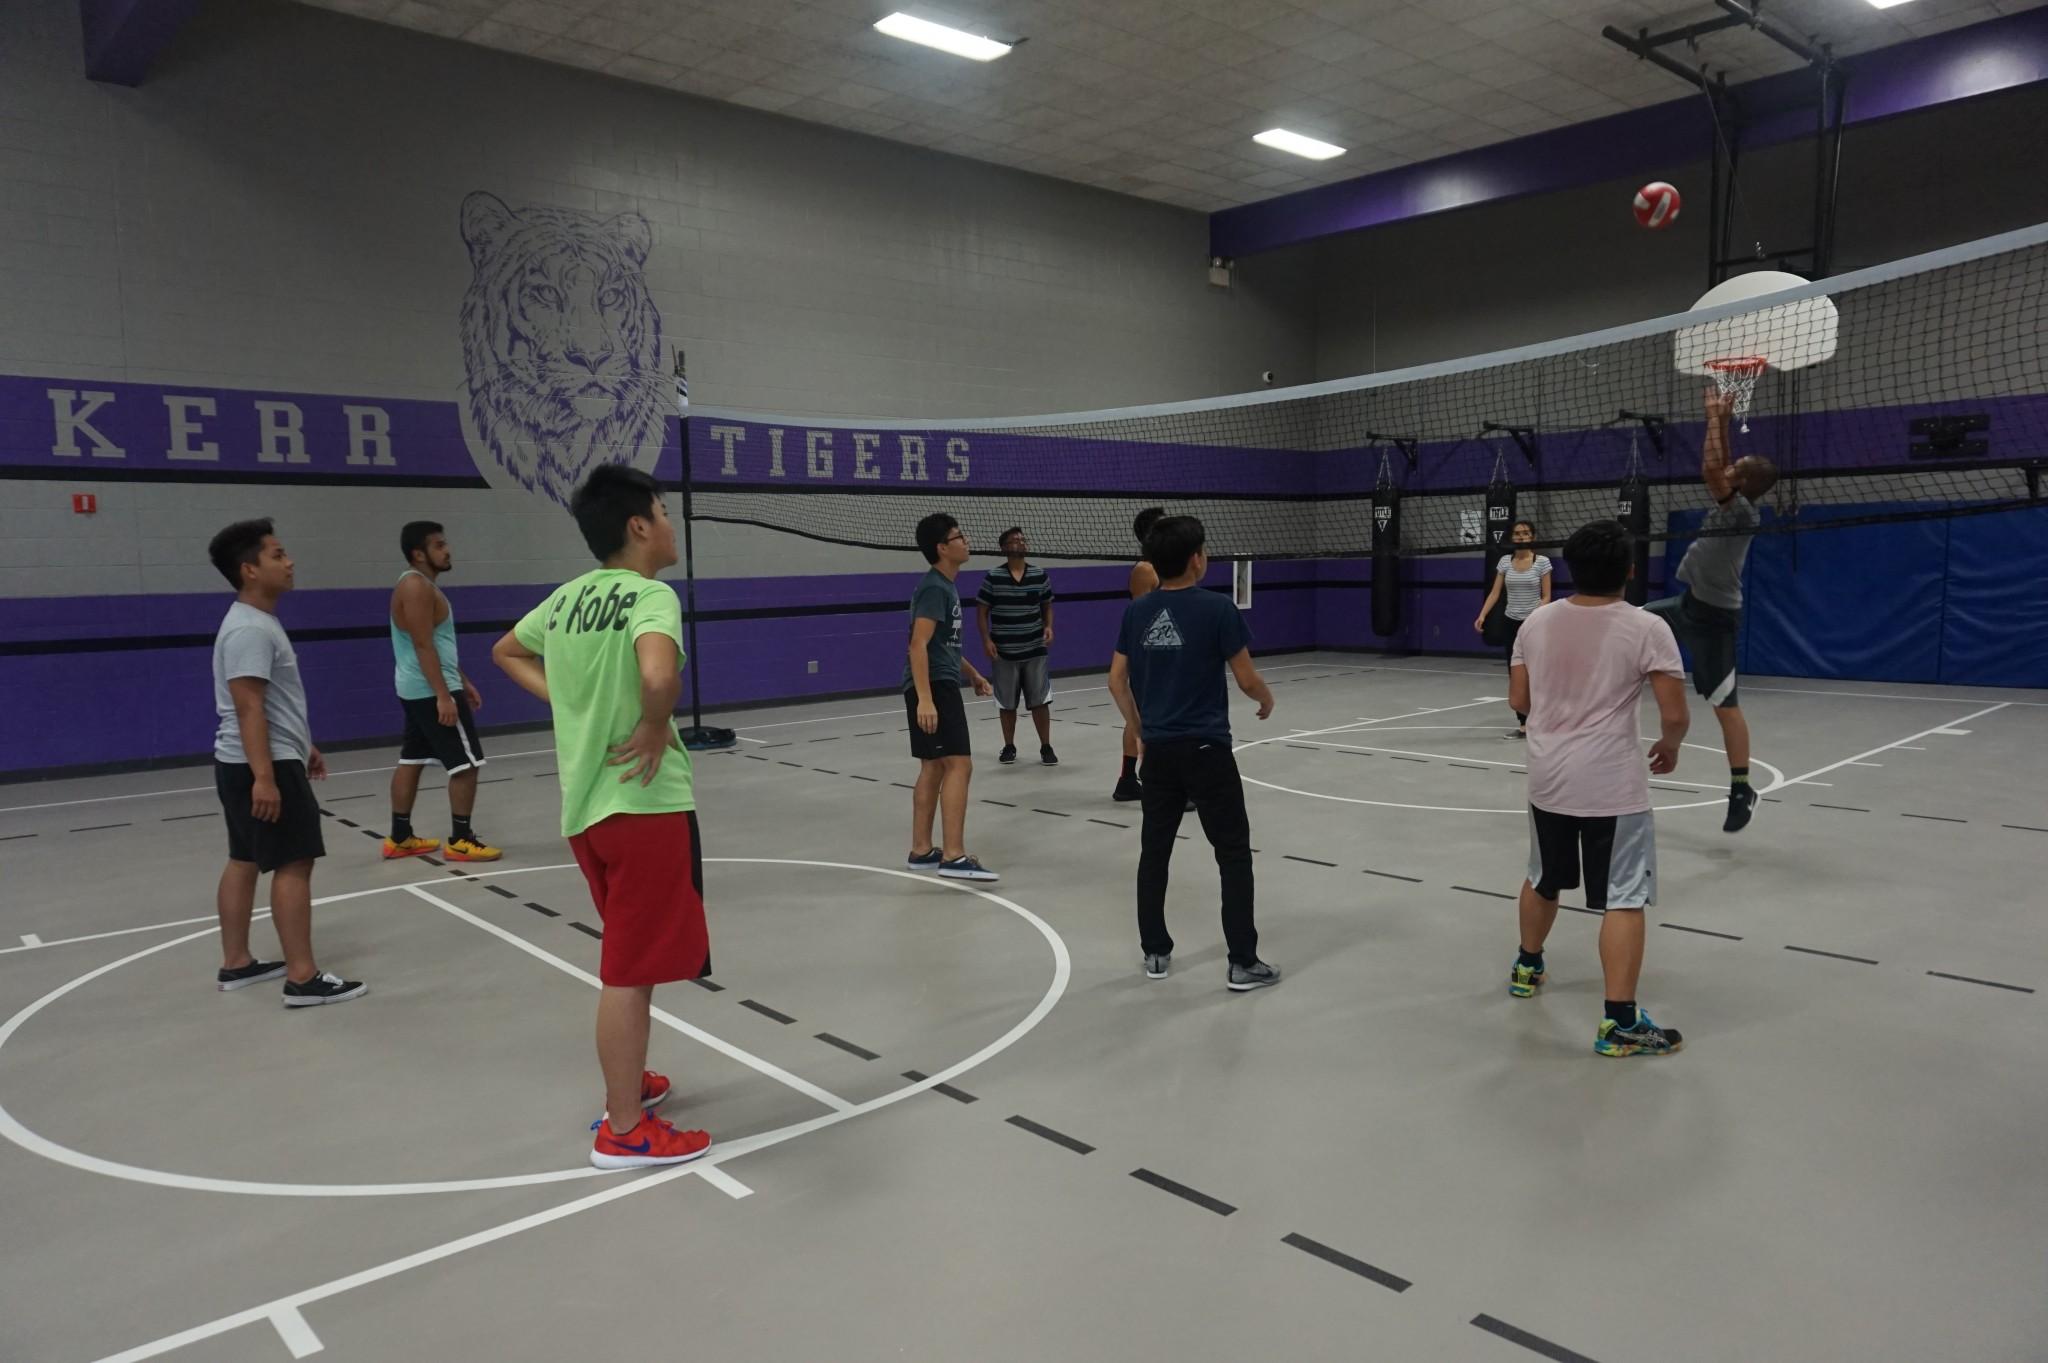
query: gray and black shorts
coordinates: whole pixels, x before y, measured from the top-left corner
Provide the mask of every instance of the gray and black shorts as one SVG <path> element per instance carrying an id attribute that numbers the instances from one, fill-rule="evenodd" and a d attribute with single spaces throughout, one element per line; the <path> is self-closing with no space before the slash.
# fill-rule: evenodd
<path id="1" fill-rule="evenodd" d="M 1041 654 L 1034 658 L 1014 660 L 998 657 L 994 663 L 991 681 L 998 709 L 1010 714 L 1021 708 L 1034 710 L 1050 703 L 1052 693 L 1048 656 Z"/>
<path id="2" fill-rule="evenodd" d="M 1528 880 L 1542 899 L 1557 900 L 1561 891 L 1579 887 L 1583 878 L 1587 908 L 1598 910 L 1643 908 L 1655 903 L 1656 860 L 1653 817 L 1650 811 L 1599 817 L 1558 814 L 1530 806 Z"/>

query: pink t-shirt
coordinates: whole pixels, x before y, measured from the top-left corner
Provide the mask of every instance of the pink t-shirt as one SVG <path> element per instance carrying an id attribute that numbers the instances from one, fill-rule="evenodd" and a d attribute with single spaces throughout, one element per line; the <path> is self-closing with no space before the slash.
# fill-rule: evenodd
<path id="1" fill-rule="evenodd" d="M 1539 607 L 1524 623 L 1514 645 L 1512 663 L 1527 667 L 1531 695 L 1527 734 L 1528 796 L 1532 806 L 1555 813 L 1593 818 L 1636 813 L 1650 809 L 1647 759 L 1639 733 L 1638 703 L 1644 682 L 1655 672 L 1683 676 L 1682 660 L 1671 630 L 1662 618 L 1622 602 L 1592 607 L 1564 600 Z"/>

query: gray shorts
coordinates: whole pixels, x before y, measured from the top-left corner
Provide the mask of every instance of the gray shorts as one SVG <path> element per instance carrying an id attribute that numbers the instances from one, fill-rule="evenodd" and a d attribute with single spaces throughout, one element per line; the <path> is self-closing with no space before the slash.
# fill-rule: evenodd
<path id="1" fill-rule="evenodd" d="M 1712 605 L 1698 599 L 1688 590 L 1680 595 L 1651 602 L 1642 608 L 1666 620 L 1678 642 L 1690 656 L 1694 686 L 1698 694 L 1716 708 L 1738 708 L 1737 685 L 1737 657 L 1742 612 Z"/>
<path id="2" fill-rule="evenodd" d="M 1528 880 L 1542 899 L 1556 900 L 1562 890 L 1578 888 L 1584 876 L 1586 907 L 1597 910 L 1642 908 L 1655 904 L 1656 862 L 1653 817 L 1649 811 L 1616 816 L 1595 817 L 1558 814 L 1530 806 Z"/>
<path id="3" fill-rule="evenodd" d="M 996 659 L 991 680 L 997 705 L 1002 712 L 1012 713 L 1020 708 L 1035 709 L 1049 704 L 1052 694 L 1047 656 L 1042 654 L 1035 658 L 1020 660 Z"/>

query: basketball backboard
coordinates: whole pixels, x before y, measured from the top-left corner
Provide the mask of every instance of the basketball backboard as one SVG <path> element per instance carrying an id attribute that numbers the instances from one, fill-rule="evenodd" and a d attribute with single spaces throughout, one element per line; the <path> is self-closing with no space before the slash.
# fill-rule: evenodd
<path id="1" fill-rule="evenodd" d="M 1761 357 L 1775 370 L 1801 369 L 1831 359 L 1836 351 L 1839 316 L 1834 302 L 1822 295 L 1773 304 L 1770 296 L 1809 284 L 1803 277 L 1783 271 L 1761 270 L 1732 277 L 1705 293 L 1694 306 L 1698 310 L 1756 300 L 1756 309 L 1678 329 L 1674 335 L 1675 367 L 1682 373 L 1709 376 L 1714 361 L 1747 356 Z"/>

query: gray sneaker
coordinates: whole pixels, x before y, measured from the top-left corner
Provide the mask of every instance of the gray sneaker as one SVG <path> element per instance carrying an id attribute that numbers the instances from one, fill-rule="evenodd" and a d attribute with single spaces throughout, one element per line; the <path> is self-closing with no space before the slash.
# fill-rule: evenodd
<path id="1" fill-rule="evenodd" d="M 1170 965 L 1170 954 L 1153 954 L 1149 953 L 1144 956 L 1143 965 L 1146 976 L 1150 979 L 1162 979 L 1168 976 Z"/>
<path id="2" fill-rule="evenodd" d="M 1274 985 L 1281 980 L 1281 972 L 1279 968 L 1262 961 L 1255 961 L 1251 966 L 1230 965 L 1227 980 L 1228 987 L 1231 991 L 1244 992 Z"/>

